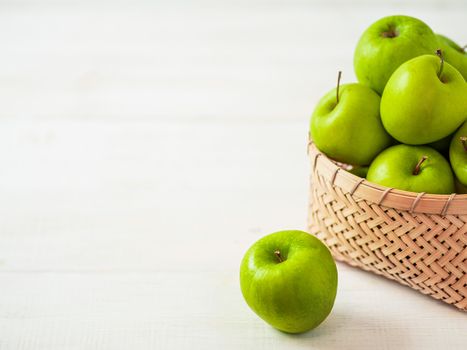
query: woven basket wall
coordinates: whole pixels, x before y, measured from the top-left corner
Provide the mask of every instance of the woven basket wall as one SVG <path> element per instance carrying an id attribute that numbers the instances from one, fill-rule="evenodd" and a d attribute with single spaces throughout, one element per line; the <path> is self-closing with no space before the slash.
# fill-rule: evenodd
<path id="1" fill-rule="evenodd" d="M 467 311 L 467 195 L 433 195 L 409 192 L 388 188 L 371 183 L 344 170 L 329 159 L 310 142 L 308 149 L 312 169 L 310 193 L 309 231 L 325 242 L 336 259 L 399 282 L 432 297 L 453 305 L 462 310 Z"/>

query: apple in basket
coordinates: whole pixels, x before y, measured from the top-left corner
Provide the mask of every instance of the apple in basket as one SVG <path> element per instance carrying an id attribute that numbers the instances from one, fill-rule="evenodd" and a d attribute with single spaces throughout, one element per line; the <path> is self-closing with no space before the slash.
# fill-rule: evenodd
<path id="1" fill-rule="evenodd" d="M 456 175 L 458 183 L 457 187 L 461 189 L 461 193 L 466 193 L 465 189 L 467 188 L 467 123 L 466 121 L 460 129 L 456 132 L 452 139 L 449 152 L 451 164 L 454 171 Z"/>
<path id="2" fill-rule="evenodd" d="M 453 66 L 463 75 L 464 79 L 467 79 L 467 53 L 465 50 L 466 47 L 462 47 L 450 39 L 442 35 L 437 34 L 438 42 L 439 46 L 445 54 L 445 58 L 447 62 L 448 62 Z"/>
<path id="3" fill-rule="evenodd" d="M 241 291 L 247 303 L 254 312 L 265 321 L 277 329 L 289 333 L 301 333 L 317 327 L 330 314 L 336 295 L 338 282 L 336 265 L 327 247 L 317 238 L 303 231 L 290 230 L 273 233 L 262 238 L 252 245 L 246 253 L 241 263 L 240 274 Z"/>
<path id="4" fill-rule="evenodd" d="M 371 25 L 362 35 L 355 50 L 354 57 L 354 67 L 356 75 L 359 81 L 375 90 L 378 94 L 382 93 L 388 80 L 396 69 L 404 62 L 415 57 L 426 54 L 434 54 L 438 46 L 438 40 L 431 28 L 421 20 L 408 16 L 397 15 L 382 18 Z"/>
<path id="5" fill-rule="evenodd" d="M 467 116 L 467 85 L 462 75 L 452 66 L 444 60 L 442 50 L 437 50 L 439 57 L 428 55 L 419 56 L 402 64 L 393 74 L 385 87 L 381 100 L 381 119 L 386 130 L 397 140 L 404 143 L 418 145 L 425 144 L 442 139 L 451 134 L 464 122 Z"/>
<path id="6" fill-rule="evenodd" d="M 380 116 L 380 96 L 367 86 L 356 83 L 340 85 L 340 75 L 339 71 L 337 86 L 326 94 L 318 103 L 313 113 L 310 124 L 310 136 L 318 148 L 332 158 L 340 162 L 355 165 L 368 165 L 378 153 L 391 145 L 392 139 L 383 127 Z"/>
<path id="7" fill-rule="evenodd" d="M 438 152 L 430 147 L 422 146 L 416 146 L 400 144 L 387 149 L 377 156 L 368 169 L 367 179 L 372 182 L 389 187 L 414 192 L 426 192 L 436 194 L 449 194 L 455 191 L 454 178 L 448 161 Z"/>

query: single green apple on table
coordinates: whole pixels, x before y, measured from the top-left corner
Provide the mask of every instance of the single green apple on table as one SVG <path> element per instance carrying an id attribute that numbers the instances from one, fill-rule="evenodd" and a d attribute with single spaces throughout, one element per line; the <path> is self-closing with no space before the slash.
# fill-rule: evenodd
<path id="1" fill-rule="evenodd" d="M 465 47 L 460 46 L 450 39 L 440 34 L 436 34 L 438 41 L 438 45 L 444 53 L 446 62 L 450 63 L 454 67 L 462 74 L 465 80 L 467 80 L 467 52 L 465 52 Z"/>
<path id="2" fill-rule="evenodd" d="M 467 121 L 462 126 L 454 135 L 451 142 L 449 153 L 450 161 L 455 174 L 459 182 L 467 187 Z"/>
<path id="3" fill-rule="evenodd" d="M 381 95 L 387 82 L 395 70 L 403 63 L 415 57 L 426 54 L 433 54 L 438 47 L 437 38 L 429 26 L 420 20 L 409 16 L 396 15 L 383 18 L 372 24 L 362 35 L 357 45 L 354 55 L 354 69 L 359 82 L 369 86 Z"/>
<path id="4" fill-rule="evenodd" d="M 377 156 L 370 166 L 367 175 L 367 180 L 384 186 L 414 192 L 424 192 L 434 194 L 449 194 L 455 192 L 454 178 L 449 164 L 445 158 L 437 151 L 427 146 L 415 146 L 400 144 L 387 149 Z"/>
<path id="5" fill-rule="evenodd" d="M 292 230 L 277 232 L 264 237 L 251 246 L 241 262 L 240 277 L 241 290 L 247 303 L 256 314 L 275 328 L 288 333 L 301 333 L 317 327 L 329 314 L 333 306 L 337 289 L 337 271 L 335 263 L 327 247 L 315 237 L 305 232 Z"/>
<path id="6" fill-rule="evenodd" d="M 340 85 L 340 71 L 337 87 L 328 92 L 318 103 L 312 115 L 310 123 L 310 131 L 311 137 L 317 148 L 334 160 L 344 163 L 358 165 L 368 165 L 376 155 L 391 144 L 392 139 L 382 125 L 379 112 L 380 98 L 375 92 L 368 87 L 357 83 Z"/>
<path id="7" fill-rule="evenodd" d="M 442 52 L 438 50 L 439 57 L 431 55 L 423 55 L 410 60 L 401 65 L 393 74 L 387 84 L 381 99 L 381 116 L 384 127 L 396 140 L 406 144 L 418 145 L 425 144 L 439 140 L 454 132 L 467 119 L 467 85 L 461 74 L 453 67 L 443 60 Z"/>

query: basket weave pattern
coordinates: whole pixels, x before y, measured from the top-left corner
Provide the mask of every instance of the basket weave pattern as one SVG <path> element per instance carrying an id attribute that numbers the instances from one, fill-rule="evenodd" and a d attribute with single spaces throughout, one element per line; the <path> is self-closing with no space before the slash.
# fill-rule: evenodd
<path id="1" fill-rule="evenodd" d="M 314 145 L 309 143 L 309 152 L 312 168 L 310 194 L 309 223 L 309 232 L 321 239 L 329 248 L 336 259 L 394 280 L 447 303 L 451 304 L 462 310 L 467 311 L 467 195 L 431 195 L 402 191 L 373 184 L 345 171 L 322 154 Z"/>

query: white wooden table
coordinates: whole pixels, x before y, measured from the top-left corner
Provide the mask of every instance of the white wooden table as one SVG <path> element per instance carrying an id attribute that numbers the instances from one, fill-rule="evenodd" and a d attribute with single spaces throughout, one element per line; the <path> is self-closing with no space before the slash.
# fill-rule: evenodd
<path id="1" fill-rule="evenodd" d="M 354 44 L 365 27 L 381 16 L 403 12 L 422 18 L 437 30 L 466 43 L 466 1 L 417 1 L 393 7 L 371 1 L 250 1 L 227 2 L 221 1 L 42 1 L 0 1 L 0 350 L 129 349 L 465 349 L 467 345 L 467 315 L 387 280 L 339 264 L 339 290 L 333 314 L 317 330 L 298 336 L 285 335 L 267 326 L 247 308 L 239 291 L 238 268 L 243 254 L 250 244 L 265 234 L 285 228 L 306 229 L 308 165 L 305 150 L 308 118 L 318 98 L 333 85 L 337 69 L 344 70 L 344 81 L 353 81 L 352 60 Z"/>

